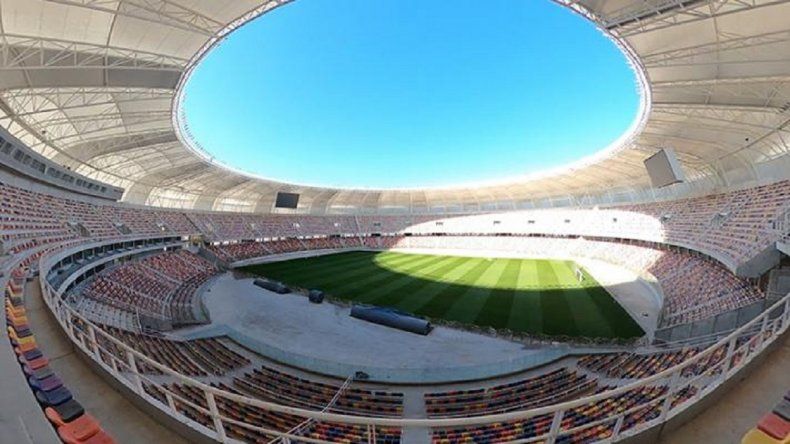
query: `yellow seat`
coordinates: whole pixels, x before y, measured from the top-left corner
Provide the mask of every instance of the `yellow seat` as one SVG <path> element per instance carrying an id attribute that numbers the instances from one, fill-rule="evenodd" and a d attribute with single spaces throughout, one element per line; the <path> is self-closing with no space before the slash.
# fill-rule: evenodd
<path id="1" fill-rule="evenodd" d="M 741 439 L 741 444 L 788 444 L 788 437 L 784 440 L 780 441 L 773 438 L 761 431 L 757 429 L 752 429 Z"/>
<path id="2" fill-rule="evenodd" d="M 6 312 L 16 317 L 23 316 L 27 313 L 26 312 L 25 308 L 21 307 L 17 308 L 10 307 L 6 307 Z"/>
<path id="3" fill-rule="evenodd" d="M 26 316 L 9 316 L 9 319 L 13 325 L 17 325 L 28 324 L 28 320 Z"/>
<path id="4" fill-rule="evenodd" d="M 22 338 L 16 338 L 15 340 L 20 344 L 35 344 L 35 339 L 33 335 L 30 336 Z"/>

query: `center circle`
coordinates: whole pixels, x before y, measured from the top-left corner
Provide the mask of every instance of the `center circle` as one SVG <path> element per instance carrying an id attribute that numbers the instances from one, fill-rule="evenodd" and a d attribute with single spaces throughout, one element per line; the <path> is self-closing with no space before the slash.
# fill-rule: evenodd
<path id="1" fill-rule="evenodd" d="M 263 177 L 289 183 L 348 188 L 414 188 L 452 186 L 509 179 L 564 165 L 602 150 L 628 130 L 638 113 L 639 99 L 634 73 L 617 46 L 589 21 L 550 1 L 491 0 L 485 3 L 461 0 L 449 4 L 441 0 L 407 0 L 395 3 L 382 0 L 317 0 L 293 2 L 267 13 L 234 32 L 200 61 L 185 86 L 183 110 L 191 135 L 209 155 L 229 166 Z"/>

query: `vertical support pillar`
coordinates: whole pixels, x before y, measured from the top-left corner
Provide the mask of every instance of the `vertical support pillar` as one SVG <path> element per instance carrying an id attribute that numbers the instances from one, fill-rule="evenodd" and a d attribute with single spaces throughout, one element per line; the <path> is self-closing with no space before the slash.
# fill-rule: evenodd
<path id="1" fill-rule="evenodd" d="M 669 383 L 667 393 L 665 398 L 662 404 L 660 416 L 662 422 L 664 422 L 668 416 L 672 406 L 672 399 L 680 380 L 680 375 L 682 370 L 676 370 L 672 375 Z"/>
<path id="2" fill-rule="evenodd" d="M 618 438 L 624 422 L 624 415 L 620 415 L 617 419 L 614 426 L 611 439 L 614 441 Z"/>
<path id="3" fill-rule="evenodd" d="M 219 441 L 224 443 L 226 441 L 226 437 L 223 424 L 218 410 L 214 395 L 212 392 L 206 391 L 205 395 L 211 416 L 214 424 L 214 428 L 217 435 L 217 438 Z"/>
<path id="4" fill-rule="evenodd" d="M 94 356 L 95 356 L 96 360 L 100 363 L 102 362 L 99 351 L 96 335 L 95 329 L 92 325 L 88 324 L 88 334 L 90 343 L 90 347 Z"/>
<path id="5" fill-rule="evenodd" d="M 550 428 L 549 435 L 546 440 L 546 444 L 555 444 L 561 426 L 562 420 L 564 414 L 564 410 L 558 410 L 554 414 Z"/>
<path id="6" fill-rule="evenodd" d="M 172 393 L 169 390 L 165 390 L 165 394 L 166 402 L 168 406 L 173 413 L 177 415 L 178 413 L 174 400 Z"/>
<path id="7" fill-rule="evenodd" d="M 139 373 L 136 363 L 135 355 L 129 350 L 126 351 L 127 359 L 131 374 L 134 387 L 138 394 L 143 396 L 144 392 L 141 379 Z"/>

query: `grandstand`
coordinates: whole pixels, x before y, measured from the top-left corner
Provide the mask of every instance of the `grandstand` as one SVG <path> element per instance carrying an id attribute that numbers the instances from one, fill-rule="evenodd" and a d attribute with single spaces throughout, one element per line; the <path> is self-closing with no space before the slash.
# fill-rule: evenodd
<path id="1" fill-rule="evenodd" d="M 6 316 L 0 355 L 0 441 L 45 443 L 208 442 L 400 443 L 785 442 L 789 439 L 787 331 L 790 326 L 790 38 L 789 1 L 554 1 L 593 22 L 621 50 L 633 67 L 640 93 L 639 113 L 632 127 L 610 148 L 564 167 L 500 183 L 425 189 L 344 189 L 278 182 L 221 165 L 199 147 L 183 118 L 184 86 L 205 56 L 236 29 L 290 1 L 121 0 L 113 2 L 65 0 L 0 0 L 0 278 Z M 373 303 L 427 318 L 436 328 L 425 337 L 349 317 L 350 303 Z M 668 187 L 653 188 L 642 161 L 665 147 L 673 147 L 688 180 Z M 279 295 L 252 286 L 259 276 L 292 285 L 292 293 Z M 285 210 L 274 206 L 279 190 L 299 194 L 298 208 Z M 315 287 L 330 296 L 322 305 L 310 303 L 305 294 Z M 725 399 L 729 410 L 712 418 L 700 412 Z M 758 387 L 759 401 L 746 403 L 738 386 Z"/>

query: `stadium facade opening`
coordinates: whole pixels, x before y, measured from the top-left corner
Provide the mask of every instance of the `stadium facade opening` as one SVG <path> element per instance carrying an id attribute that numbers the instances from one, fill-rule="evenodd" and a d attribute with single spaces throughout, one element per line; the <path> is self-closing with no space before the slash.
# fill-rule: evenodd
<path id="1" fill-rule="evenodd" d="M 469 0 L 449 7 L 442 0 L 392 2 L 347 0 L 339 2 L 294 2 L 271 11 L 235 31 L 198 62 L 185 87 L 183 109 L 193 142 L 215 159 L 247 172 L 290 183 L 369 188 L 411 188 L 445 186 L 506 180 L 566 164 L 602 150 L 622 136 L 637 118 L 640 99 L 633 72 L 618 47 L 590 21 L 550 2 L 490 1 L 482 8 Z"/>

